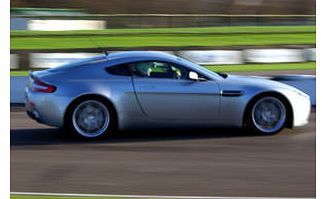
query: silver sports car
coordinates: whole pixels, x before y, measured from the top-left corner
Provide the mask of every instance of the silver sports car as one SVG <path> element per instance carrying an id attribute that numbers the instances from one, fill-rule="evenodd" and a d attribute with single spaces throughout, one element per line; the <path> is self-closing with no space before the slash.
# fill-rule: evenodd
<path id="1" fill-rule="evenodd" d="M 309 96 L 293 87 L 274 81 L 261 78 L 228 75 L 224 73 L 215 73 L 207 69 L 181 58 L 161 52 L 135 51 L 133 52 L 119 52 L 92 58 L 50 69 L 31 73 L 29 82 L 25 88 L 27 114 L 37 121 L 48 125 L 66 128 L 77 136 L 90 139 L 103 137 L 115 130 L 142 128 L 211 127 L 244 127 L 249 128 L 258 133 L 268 135 L 277 133 L 285 127 L 289 128 L 306 124 L 310 113 L 310 101 Z"/>

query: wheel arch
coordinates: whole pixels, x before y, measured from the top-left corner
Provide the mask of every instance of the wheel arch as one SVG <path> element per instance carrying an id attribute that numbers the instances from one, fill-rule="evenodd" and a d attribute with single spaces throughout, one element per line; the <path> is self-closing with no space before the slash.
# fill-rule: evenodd
<path id="1" fill-rule="evenodd" d="M 258 94 L 252 97 L 248 102 L 245 107 L 245 109 L 243 117 L 243 123 L 242 121 L 243 126 L 246 126 L 248 121 L 248 117 L 250 109 L 255 102 L 259 99 L 266 96 L 273 96 L 278 98 L 283 102 L 285 103 L 287 113 L 286 122 L 284 127 L 288 128 L 292 128 L 293 126 L 294 117 L 293 112 L 293 108 L 290 102 L 287 97 L 283 94 L 279 92 L 275 91 L 267 91 Z"/>
<path id="2" fill-rule="evenodd" d="M 72 110 L 73 107 L 77 104 L 85 100 L 93 99 L 98 100 L 102 102 L 111 110 L 112 110 L 114 120 L 113 123 L 115 129 L 119 128 L 118 127 L 118 116 L 116 108 L 112 101 L 106 97 L 102 95 L 98 94 L 84 94 L 82 95 L 81 95 L 72 100 L 67 107 L 64 113 L 64 126 L 68 125 L 67 124 L 69 114 Z"/>

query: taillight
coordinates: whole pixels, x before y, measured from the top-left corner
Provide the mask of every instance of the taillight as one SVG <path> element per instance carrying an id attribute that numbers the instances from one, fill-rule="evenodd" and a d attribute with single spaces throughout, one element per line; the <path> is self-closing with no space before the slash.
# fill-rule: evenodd
<path id="1" fill-rule="evenodd" d="M 55 86 L 51 85 L 50 85 L 39 80 L 35 80 L 34 78 L 34 82 L 32 84 L 31 88 L 33 91 L 40 92 L 52 93 L 55 92 L 56 88 Z"/>

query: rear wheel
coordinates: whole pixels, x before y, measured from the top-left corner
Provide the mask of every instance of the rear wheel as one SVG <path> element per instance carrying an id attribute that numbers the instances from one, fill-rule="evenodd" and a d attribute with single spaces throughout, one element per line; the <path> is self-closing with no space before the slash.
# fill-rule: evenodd
<path id="1" fill-rule="evenodd" d="M 249 109 L 249 113 L 247 117 L 248 119 L 249 127 L 260 134 L 269 135 L 277 133 L 283 129 L 286 123 L 287 119 L 287 111 L 286 106 L 282 99 L 276 96 L 263 96 L 253 102 Z"/>
<path id="2" fill-rule="evenodd" d="M 73 134 L 81 138 L 90 139 L 97 139 L 102 138 L 108 135 L 113 129 L 113 121 L 114 123 L 113 113 L 109 106 L 104 103 L 103 100 L 95 99 L 85 99 L 74 104 L 71 108 L 66 119 L 70 130 Z"/>

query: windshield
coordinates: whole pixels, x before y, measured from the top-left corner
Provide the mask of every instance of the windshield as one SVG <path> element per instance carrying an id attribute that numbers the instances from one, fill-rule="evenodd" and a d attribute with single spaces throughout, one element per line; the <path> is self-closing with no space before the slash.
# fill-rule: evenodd
<path id="1" fill-rule="evenodd" d="M 208 74 L 217 78 L 219 78 L 222 76 L 220 75 L 219 74 L 212 71 L 206 68 L 194 63 L 183 58 L 179 58 L 181 57 L 177 58 L 181 60 L 179 61 L 182 61 L 186 63 L 186 64 L 191 66 L 197 69 L 201 72 Z"/>

